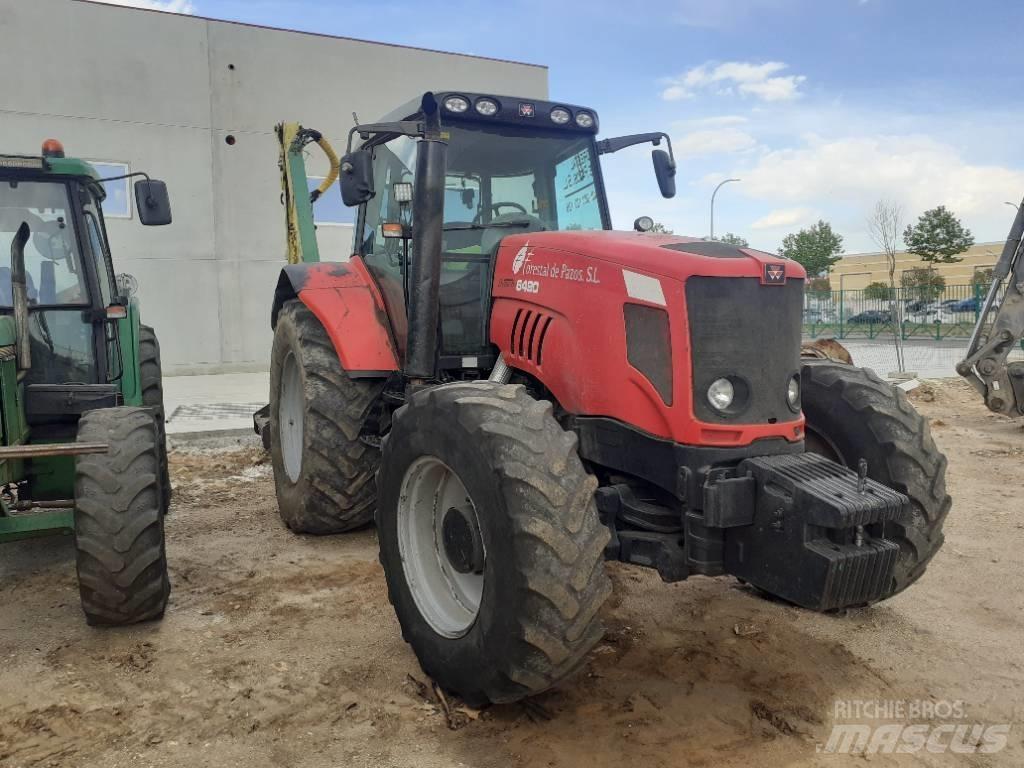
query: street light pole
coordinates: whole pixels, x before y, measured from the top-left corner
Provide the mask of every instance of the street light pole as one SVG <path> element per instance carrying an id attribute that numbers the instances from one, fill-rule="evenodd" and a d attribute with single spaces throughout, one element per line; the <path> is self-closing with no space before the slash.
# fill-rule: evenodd
<path id="1" fill-rule="evenodd" d="M 731 182 L 738 182 L 742 180 L 736 178 L 728 178 L 719 183 L 715 188 L 711 196 L 710 211 L 710 239 L 714 241 L 714 208 L 715 198 L 719 189 L 724 185 Z"/>
<path id="2" fill-rule="evenodd" d="M 843 282 L 846 276 L 853 276 L 872 275 L 871 271 L 861 271 L 863 272 L 840 273 L 839 308 L 839 317 L 840 339 L 844 338 L 844 319 L 845 295 Z"/>

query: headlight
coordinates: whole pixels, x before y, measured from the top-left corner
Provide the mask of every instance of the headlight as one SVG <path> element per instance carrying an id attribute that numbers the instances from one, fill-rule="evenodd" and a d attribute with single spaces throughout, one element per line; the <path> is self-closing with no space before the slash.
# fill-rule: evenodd
<path id="1" fill-rule="evenodd" d="M 448 96 L 444 101 L 444 105 L 447 110 L 454 113 L 462 113 L 468 110 L 469 106 L 469 103 L 467 99 L 461 96 Z"/>
<path id="2" fill-rule="evenodd" d="M 563 125 L 569 122 L 571 118 L 571 114 L 567 109 L 560 107 L 554 107 L 550 113 L 550 119 L 555 123 L 559 125 Z"/>
<path id="3" fill-rule="evenodd" d="M 480 114 L 484 116 L 492 116 L 496 114 L 499 108 L 497 103 L 493 100 L 485 98 L 481 98 L 476 101 L 475 106 L 475 110 Z"/>
<path id="4" fill-rule="evenodd" d="M 594 117 L 591 113 L 583 111 L 576 114 L 575 122 L 578 126 L 585 129 L 593 127 L 595 122 Z"/>
<path id="5" fill-rule="evenodd" d="M 793 376 L 789 382 L 787 390 L 787 402 L 790 408 L 795 412 L 799 411 L 800 407 L 800 384 L 798 376 Z"/>
<path id="6" fill-rule="evenodd" d="M 719 378 L 712 382 L 707 391 L 707 398 L 712 407 L 720 411 L 725 411 L 732 405 L 735 394 L 733 383 L 726 378 Z"/>

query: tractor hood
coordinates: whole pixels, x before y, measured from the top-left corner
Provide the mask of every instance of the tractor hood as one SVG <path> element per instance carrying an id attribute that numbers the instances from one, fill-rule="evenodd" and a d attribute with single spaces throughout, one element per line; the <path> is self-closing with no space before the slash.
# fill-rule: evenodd
<path id="1" fill-rule="evenodd" d="M 691 275 L 710 275 L 759 277 L 764 281 L 773 281 L 781 268 L 780 282 L 790 278 L 804 279 L 807 273 L 798 263 L 752 248 L 742 248 L 724 243 L 680 236 L 618 231 L 573 231 L 539 232 L 510 236 L 503 239 L 500 247 L 518 251 L 525 246 L 545 252 L 560 251 L 624 266 L 643 272 L 685 281 Z"/>

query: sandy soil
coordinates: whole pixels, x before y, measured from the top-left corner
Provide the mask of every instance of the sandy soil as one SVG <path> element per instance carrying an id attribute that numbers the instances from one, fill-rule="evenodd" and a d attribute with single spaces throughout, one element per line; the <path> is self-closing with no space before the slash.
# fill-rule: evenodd
<path id="1" fill-rule="evenodd" d="M 650 571 L 611 565 L 616 591 L 604 613 L 609 632 L 578 676 L 529 703 L 472 712 L 448 700 L 448 717 L 405 644 L 385 595 L 373 530 L 323 539 L 288 534 L 277 518 L 269 469 L 255 446 L 178 448 L 171 459 L 176 501 L 166 525 L 174 591 L 163 623 L 113 631 L 88 629 L 78 609 L 71 544 L 62 539 L 5 546 L 0 561 L 0 766 L 396 766 L 545 766 L 556 767 L 816 765 L 858 764 L 866 758 L 819 754 L 815 749 L 827 741 L 837 700 L 962 700 L 967 723 L 1011 724 L 1008 747 L 995 755 L 871 755 L 872 765 L 1024 765 L 1024 569 L 1024 432 L 1019 424 L 989 415 L 971 392 L 956 382 L 924 387 L 914 395 L 949 458 L 949 486 L 956 502 L 946 528 L 948 542 L 920 584 L 887 603 L 839 616 L 818 616 L 757 597 L 728 577 L 664 585 Z"/>

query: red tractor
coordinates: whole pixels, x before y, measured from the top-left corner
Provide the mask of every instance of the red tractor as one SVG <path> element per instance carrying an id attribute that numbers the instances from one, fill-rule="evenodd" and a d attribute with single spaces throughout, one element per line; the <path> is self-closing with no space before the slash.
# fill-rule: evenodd
<path id="1" fill-rule="evenodd" d="M 611 589 L 603 561 L 617 560 L 655 568 L 665 581 L 730 574 L 772 595 L 813 610 L 829 611 L 886 599 L 917 580 L 943 541 L 941 529 L 951 502 L 945 491 L 945 460 L 904 394 L 867 370 L 829 360 L 801 360 L 800 346 L 804 272 L 800 265 L 754 249 L 672 235 L 612 231 L 598 156 L 653 142 L 654 169 L 663 196 L 673 196 L 675 167 L 668 136 L 654 132 L 598 141 L 595 111 L 558 102 L 456 92 L 427 93 L 377 123 L 354 127 L 341 166 L 342 199 L 358 209 L 353 255 L 347 263 L 294 264 L 283 269 L 273 298 L 270 427 L 277 497 L 282 518 L 294 531 L 321 534 L 350 530 L 375 520 L 389 593 L 403 631 L 428 675 L 472 704 L 512 701 L 548 688 L 579 666 L 602 633 L 598 614 Z"/>

